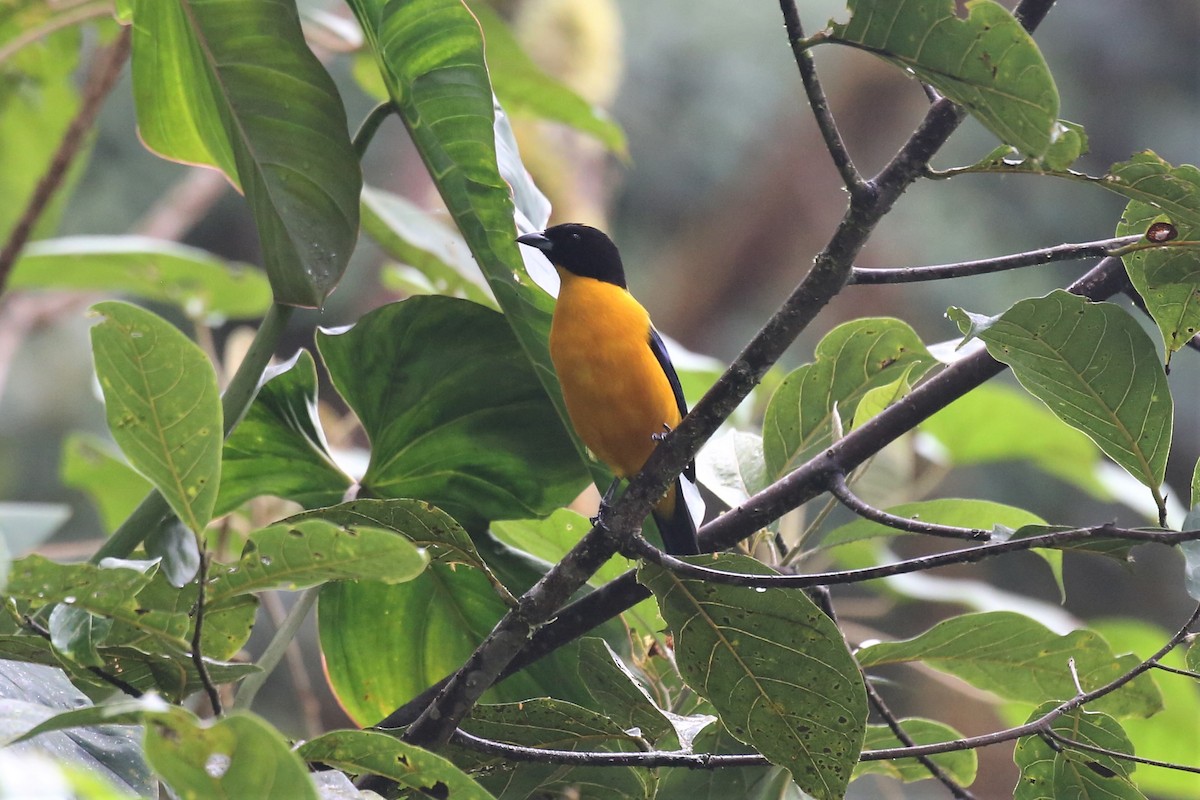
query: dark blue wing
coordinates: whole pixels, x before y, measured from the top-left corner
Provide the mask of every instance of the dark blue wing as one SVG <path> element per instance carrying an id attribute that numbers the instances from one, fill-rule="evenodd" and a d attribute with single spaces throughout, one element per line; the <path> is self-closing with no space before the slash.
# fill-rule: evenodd
<path id="1" fill-rule="evenodd" d="M 649 333 L 649 344 L 650 348 L 668 380 L 673 392 L 679 412 L 681 417 L 686 416 L 688 410 L 681 385 L 662 338 L 652 326 Z M 695 471 L 694 462 L 690 462 L 682 473 L 690 480 L 695 482 Z"/>

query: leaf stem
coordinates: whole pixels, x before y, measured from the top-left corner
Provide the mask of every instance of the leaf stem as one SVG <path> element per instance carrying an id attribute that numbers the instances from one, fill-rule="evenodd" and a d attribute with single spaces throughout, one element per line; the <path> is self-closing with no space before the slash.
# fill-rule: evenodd
<path id="1" fill-rule="evenodd" d="M 352 139 L 352 146 L 360 162 L 364 158 L 366 151 L 382 124 L 388 117 L 397 112 L 397 108 L 393 102 L 389 100 L 378 104 L 366 115 Z"/>
<path id="2" fill-rule="evenodd" d="M 256 664 L 261 670 L 248 676 L 242 682 L 233 704 L 233 710 L 248 710 L 252 704 L 255 697 L 273 671 L 284 657 L 304 620 L 318 599 L 321 587 L 317 586 L 302 591 Z"/>

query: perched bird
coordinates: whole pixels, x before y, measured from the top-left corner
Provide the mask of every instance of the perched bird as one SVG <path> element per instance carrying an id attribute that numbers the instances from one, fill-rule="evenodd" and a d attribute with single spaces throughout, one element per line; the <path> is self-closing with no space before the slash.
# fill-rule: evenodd
<path id="1" fill-rule="evenodd" d="M 562 281 L 549 336 L 550 351 L 571 420 L 583 443 L 622 480 L 639 472 L 663 434 L 676 426 L 687 411 L 680 383 L 661 338 L 651 324 L 648 313 L 628 291 L 622 262 L 615 244 L 600 230 L 581 224 L 564 224 L 518 237 L 518 242 L 541 250 L 554 266 Z M 668 553 L 698 554 L 696 526 L 685 501 L 679 478 L 652 511 Z M 689 464 L 683 475 L 694 482 L 694 464 Z"/>

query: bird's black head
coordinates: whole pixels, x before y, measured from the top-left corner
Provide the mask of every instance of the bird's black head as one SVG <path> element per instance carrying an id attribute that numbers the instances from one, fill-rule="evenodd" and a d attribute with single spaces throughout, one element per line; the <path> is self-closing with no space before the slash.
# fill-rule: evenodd
<path id="1" fill-rule="evenodd" d="M 530 233 L 517 238 L 517 242 L 540 249 L 553 264 L 575 275 L 592 278 L 626 288 L 626 282 L 622 262 L 616 246 L 606 234 L 595 228 L 583 224 L 569 223 L 551 227 L 540 233 Z"/>

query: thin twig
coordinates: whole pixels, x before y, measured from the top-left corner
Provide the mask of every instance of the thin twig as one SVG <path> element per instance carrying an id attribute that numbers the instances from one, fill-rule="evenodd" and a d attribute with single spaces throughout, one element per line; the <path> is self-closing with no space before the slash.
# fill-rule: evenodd
<path id="1" fill-rule="evenodd" d="M 1134 754 L 1112 750 L 1069 738 L 1050 728 L 1044 734 L 1068 748 L 1104 755 L 1121 760 L 1179 771 L 1200 774 L 1200 767 L 1186 765 L 1138 756 Z"/>
<path id="2" fill-rule="evenodd" d="M 222 705 L 219 693 L 204 662 L 201 646 L 206 599 L 206 588 L 208 577 L 209 555 L 202 543 L 200 549 L 199 570 L 196 578 L 198 590 L 195 608 L 195 617 L 193 634 L 191 644 L 191 657 L 202 685 L 209 699 L 214 715 L 218 717 L 223 714 Z"/>
<path id="3" fill-rule="evenodd" d="M 820 82 L 810 50 L 804 46 L 804 35 L 798 11 L 794 0 L 779 0 L 788 40 L 813 114 L 832 160 L 840 175 L 845 186 L 852 194 L 864 191 L 868 186 L 853 164 L 852 159 L 837 127 Z"/>
<path id="4" fill-rule="evenodd" d="M 894 735 L 907 747 L 916 747 L 916 742 L 904 729 L 900 721 L 892 711 L 871 681 L 864 676 L 864 683 L 869 701 Z M 929 756 L 921 755 L 915 757 L 931 774 L 934 778 L 943 784 L 957 800 L 974 800 L 974 794 L 960 784 Z"/>
<path id="5" fill-rule="evenodd" d="M 1161 664 L 1154 664 L 1155 668 L 1162 671 L 1199 680 L 1200 680 L 1200 673 L 1192 671 L 1169 666 Z"/>
<path id="6" fill-rule="evenodd" d="M 1024 267 L 1062 261 L 1119 255 L 1125 246 L 1145 242 L 1145 237 L 1136 235 L 1076 244 L 1066 244 L 1000 257 L 948 264 L 914 267 L 884 268 L 853 268 L 850 282 L 857 285 L 902 283 L 939 280 L 987 274 Z M 1145 249 L 1162 246 L 1147 242 Z"/>
<path id="7" fill-rule="evenodd" d="M 64 11 L 50 18 L 42 25 L 27 29 L 0 46 L 0 64 L 4 63 L 22 49 L 58 31 L 88 20 L 112 15 L 112 4 L 110 0 L 100 0 L 96 2 L 84 3 L 75 8 Z"/>
<path id="8" fill-rule="evenodd" d="M 87 133 L 92 127 L 105 99 L 112 90 L 129 55 L 131 34 L 130 27 L 121 30 L 113 44 L 99 53 L 85 85 L 80 108 L 69 124 L 44 174 L 32 193 L 21 215 L 0 252 L 0 294 L 3 292 L 13 266 L 32 233 L 33 229 L 59 188 L 69 168 L 80 151 Z"/>
<path id="9" fill-rule="evenodd" d="M 848 509 L 863 518 L 897 530 L 941 537 L 977 541 L 989 541 L 991 537 L 989 531 L 936 524 L 891 514 L 871 506 L 852 493 L 842 473 L 834 473 L 829 480 L 828 487 L 831 494 Z"/>

